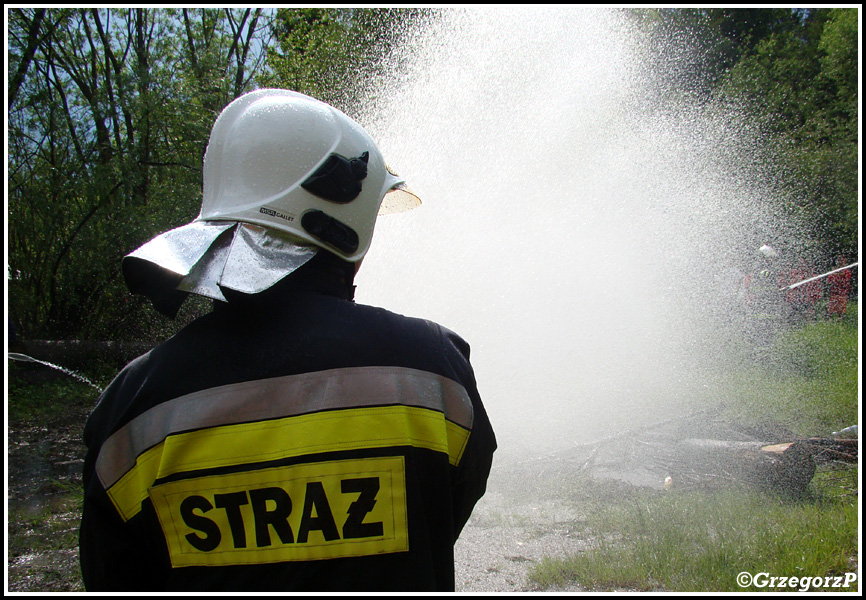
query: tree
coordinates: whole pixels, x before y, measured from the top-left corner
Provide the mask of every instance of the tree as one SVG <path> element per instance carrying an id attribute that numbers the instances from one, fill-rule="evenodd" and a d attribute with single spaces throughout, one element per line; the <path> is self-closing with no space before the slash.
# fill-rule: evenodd
<path id="1" fill-rule="evenodd" d="M 335 103 L 338 99 L 338 82 L 349 70 L 350 56 L 346 48 L 347 44 L 350 13 L 348 9 L 330 9 L 320 8 L 288 9 L 278 9 L 274 23 L 274 32 L 279 47 L 270 47 L 267 54 L 270 71 L 263 81 L 267 86 L 289 89 L 313 96 L 327 102 Z"/>
<path id="2" fill-rule="evenodd" d="M 192 220 L 200 206 L 201 164 L 212 122 L 227 103 L 252 87 L 263 64 L 263 45 L 268 43 L 271 18 L 260 9 L 182 9 L 17 8 L 9 10 L 9 58 L 10 62 L 8 195 L 10 292 L 9 310 L 29 337 L 155 337 L 165 332 L 154 331 L 144 301 L 125 292 L 118 268 L 123 255 L 159 232 Z"/>
<path id="3" fill-rule="evenodd" d="M 758 42 L 727 72 L 718 89 L 719 99 L 746 109 L 781 149 L 780 162 L 796 203 L 791 210 L 801 214 L 804 223 L 827 254 L 856 253 L 858 203 L 857 186 L 858 161 L 857 62 L 857 9 L 817 9 L 803 16 L 798 27 L 788 27 L 772 31 Z"/>
<path id="4" fill-rule="evenodd" d="M 377 84 L 382 82 L 384 77 L 395 77 L 395 69 L 391 59 L 403 40 L 410 36 L 414 28 L 423 26 L 434 13 L 428 9 L 285 8 L 277 11 L 274 22 L 274 34 L 277 44 L 268 48 L 268 69 L 259 81 L 265 86 L 289 89 L 310 95 L 335 106 L 351 115 L 358 112 L 357 103 L 373 94 Z"/>

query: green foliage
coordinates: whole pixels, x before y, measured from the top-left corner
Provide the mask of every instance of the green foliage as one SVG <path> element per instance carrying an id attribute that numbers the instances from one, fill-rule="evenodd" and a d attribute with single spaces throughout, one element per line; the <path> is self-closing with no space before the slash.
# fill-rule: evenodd
<path id="1" fill-rule="evenodd" d="M 858 14 L 857 9 L 849 9 L 831 10 L 820 39 L 819 48 L 824 54 L 820 59 L 824 76 L 835 84 L 841 101 L 840 106 L 846 119 L 857 118 L 858 70 Z"/>
<path id="2" fill-rule="evenodd" d="M 279 49 L 272 47 L 268 49 L 268 60 L 272 70 L 262 80 L 267 86 L 289 89 L 307 94 L 333 103 L 339 88 L 339 83 L 348 70 L 351 57 L 347 49 L 349 32 L 347 21 L 347 9 L 301 8 L 282 8 L 277 11 L 275 28 L 277 34 Z"/>
<path id="3" fill-rule="evenodd" d="M 759 39 L 722 79 L 718 92 L 719 98 L 748 110 L 781 149 L 779 160 L 784 170 L 784 180 L 791 182 L 791 192 L 804 221 L 827 254 L 855 253 L 858 227 L 858 197 L 857 30 L 857 9 L 816 9 L 816 13 L 805 20 L 803 26 L 783 28 Z"/>
<path id="4" fill-rule="evenodd" d="M 252 87 L 252 77 L 261 66 L 261 52 L 254 52 L 253 42 L 268 31 L 260 9 L 17 9 L 10 10 L 10 64 L 16 74 L 9 107 L 9 311 L 22 335 L 31 338 L 103 338 L 154 339 L 153 313 L 144 301 L 128 295 L 118 269 L 123 255 L 158 233 L 190 221 L 197 214 L 201 195 L 201 162 L 215 116 L 231 100 Z"/>
<path id="5" fill-rule="evenodd" d="M 259 80 L 263 86 L 283 88 L 302 92 L 334 105 L 350 114 L 356 113 L 356 103 L 367 95 L 374 95 L 376 87 L 381 83 L 395 51 L 414 28 L 422 26 L 433 12 L 425 9 L 413 9 L 301 8 L 284 8 L 277 11 L 274 25 L 278 46 L 268 48 L 268 69 Z"/>
<path id="6" fill-rule="evenodd" d="M 730 108 L 745 115 L 762 129 L 769 148 L 773 149 L 786 210 L 809 235 L 830 265 L 837 254 L 856 255 L 858 224 L 858 182 L 859 164 L 858 131 L 858 8 L 820 8 L 800 9 L 778 8 L 668 8 L 632 10 L 636 20 L 656 43 L 655 53 L 660 57 L 654 71 L 667 77 L 666 86 Z"/>

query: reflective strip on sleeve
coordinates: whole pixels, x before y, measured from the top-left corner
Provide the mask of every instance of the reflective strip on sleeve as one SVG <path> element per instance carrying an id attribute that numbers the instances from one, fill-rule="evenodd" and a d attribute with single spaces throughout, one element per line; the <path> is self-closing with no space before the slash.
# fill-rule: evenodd
<path id="1" fill-rule="evenodd" d="M 136 418 L 109 438 L 100 451 L 96 467 L 98 476 L 124 520 L 136 515 L 154 480 L 187 471 L 290 458 L 322 452 L 408 445 L 446 453 L 451 464 L 458 465 L 471 430 L 473 417 L 472 404 L 465 389 L 453 380 L 423 371 L 393 367 L 369 367 L 318 372 L 224 386 L 190 394 L 157 406 Z"/>

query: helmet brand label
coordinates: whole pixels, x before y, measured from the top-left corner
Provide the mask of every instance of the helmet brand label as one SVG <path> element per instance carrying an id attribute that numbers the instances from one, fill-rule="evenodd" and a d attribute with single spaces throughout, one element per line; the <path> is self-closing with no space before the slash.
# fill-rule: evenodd
<path id="1" fill-rule="evenodd" d="M 408 551 L 408 541 L 404 457 L 382 457 L 311 463 L 182 480 L 155 486 L 149 492 L 166 539 L 173 566 L 232 565 L 314 560 Z"/>
<path id="2" fill-rule="evenodd" d="M 266 207 L 260 207 L 259 209 L 260 213 L 275 217 L 291 222 L 295 220 L 295 216 L 285 214 Z"/>

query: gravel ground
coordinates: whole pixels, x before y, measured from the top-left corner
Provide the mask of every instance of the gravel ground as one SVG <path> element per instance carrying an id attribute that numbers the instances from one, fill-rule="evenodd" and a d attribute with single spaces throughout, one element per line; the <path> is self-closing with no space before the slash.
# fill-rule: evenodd
<path id="1" fill-rule="evenodd" d="M 526 476 L 513 478 L 510 482 L 493 474 L 489 483 L 488 491 L 478 504 L 455 546 L 456 592 L 521 592 L 542 591 L 527 580 L 530 569 L 545 557 L 558 557 L 588 549 L 589 539 L 582 524 L 584 519 L 573 502 L 559 493 Z M 577 586 L 547 591 L 586 591 Z"/>
<path id="2" fill-rule="evenodd" d="M 568 523 L 553 523 L 550 530 L 542 532 L 540 520 L 543 508 L 534 515 L 527 515 L 526 520 L 516 519 L 512 522 L 497 525 L 484 523 L 484 518 L 468 523 L 455 547 L 456 587 L 457 592 L 518 592 L 541 591 L 528 581 L 529 569 L 547 556 L 559 556 L 587 548 L 587 543 L 579 534 L 572 531 Z M 570 587 L 558 591 L 584 591 L 578 587 Z"/>

